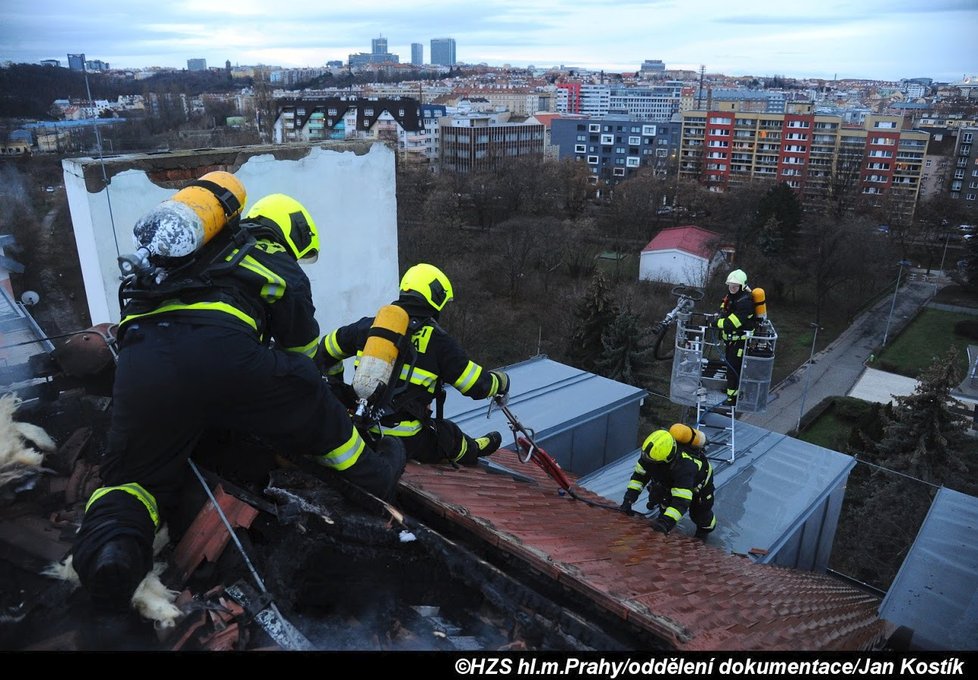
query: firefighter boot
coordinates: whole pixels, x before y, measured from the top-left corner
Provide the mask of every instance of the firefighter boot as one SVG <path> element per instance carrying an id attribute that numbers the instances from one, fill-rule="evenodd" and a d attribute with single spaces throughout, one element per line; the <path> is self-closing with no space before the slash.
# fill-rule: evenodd
<path id="1" fill-rule="evenodd" d="M 501 434 L 496 431 L 492 431 L 481 437 L 475 439 L 479 450 L 478 457 L 484 457 L 488 456 L 496 451 L 500 447 L 502 440 Z"/>
<path id="2" fill-rule="evenodd" d="M 137 540 L 131 537 L 124 536 L 110 540 L 101 548 L 94 562 L 88 588 L 95 610 L 100 613 L 118 613 L 127 611 L 132 597 L 137 587 L 146 574 L 143 557 Z"/>

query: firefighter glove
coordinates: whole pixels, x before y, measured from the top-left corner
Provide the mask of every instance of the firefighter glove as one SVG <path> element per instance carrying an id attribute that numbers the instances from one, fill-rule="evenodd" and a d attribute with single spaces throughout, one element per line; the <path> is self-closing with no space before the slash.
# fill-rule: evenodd
<path id="1" fill-rule="evenodd" d="M 493 397 L 499 405 L 504 406 L 508 403 L 508 393 L 510 384 L 508 375 L 504 372 L 499 370 L 493 370 L 489 372 L 496 380 L 497 384 L 497 388 Z"/>
<path id="2" fill-rule="evenodd" d="M 671 530 L 674 524 L 669 522 L 666 518 L 660 516 L 651 522 L 651 526 L 653 530 L 659 533 L 668 534 Z"/>
<path id="3" fill-rule="evenodd" d="M 669 489 L 663 485 L 659 484 L 654 484 L 648 488 L 648 504 L 649 508 L 664 505 L 671 497 L 671 493 Z"/>
<path id="4" fill-rule="evenodd" d="M 620 509 L 627 514 L 633 514 L 631 508 L 639 496 L 639 492 L 634 489 L 626 489 Z"/>

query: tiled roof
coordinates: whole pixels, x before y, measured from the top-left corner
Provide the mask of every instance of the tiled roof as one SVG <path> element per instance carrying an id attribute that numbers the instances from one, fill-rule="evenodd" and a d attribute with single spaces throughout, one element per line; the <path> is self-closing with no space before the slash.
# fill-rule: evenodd
<path id="1" fill-rule="evenodd" d="M 719 234 L 691 225 L 663 229 L 643 248 L 642 252 L 672 250 L 674 249 L 689 253 L 708 260 L 716 253 L 716 243 L 721 238 Z"/>
<path id="2" fill-rule="evenodd" d="M 681 650 L 866 650 L 881 643 L 885 625 L 877 616 L 878 599 L 828 576 L 758 564 L 677 533 L 664 536 L 653 532 L 641 517 L 631 517 L 570 498 L 535 464 L 522 464 L 513 452 L 502 449 L 491 457 L 489 469 L 409 464 L 399 490 L 494 546 L 587 598 L 597 606 Z M 577 498 L 613 507 L 614 503 L 573 486 Z M 514 478 L 506 469 L 534 478 L 536 484 Z"/>

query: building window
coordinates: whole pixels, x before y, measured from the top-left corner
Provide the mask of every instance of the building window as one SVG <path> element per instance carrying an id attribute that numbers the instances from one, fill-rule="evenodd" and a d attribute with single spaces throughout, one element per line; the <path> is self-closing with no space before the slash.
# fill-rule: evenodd
<path id="1" fill-rule="evenodd" d="M 598 156 L 594 155 L 591 155 L 587 156 L 587 163 L 593 165 L 597 165 L 599 161 Z"/>
<path id="2" fill-rule="evenodd" d="M 587 135 L 577 135 L 576 140 L 576 141 L 581 142 L 586 142 L 587 140 Z"/>
<path id="3" fill-rule="evenodd" d="M 642 125 L 642 134 L 648 136 L 652 136 L 656 135 L 656 125 Z"/>
<path id="4" fill-rule="evenodd" d="M 588 127 L 588 131 L 591 132 L 595 133 L 600 132 L 600 125 L 598 124 L 589 124 Z"/>
<path id="5" fill-rule="evenodd" d="M 586 145 L 582 144 L 576 144 L 574 149 L 575 153 L 585 153 L 586 151 Z"/>
<path id="6" fill-rule="evenodd" d="M 629 156 L 626 160 L 626 166 L 631 168 L 635 168 L 639 167 L 640 163 L 640 158 L 635 156 Z"/>
<path id="7" fill-rule="evenodd" d="M 625 169 L 623 168 L 613 168 L 613 175 L 616 176 L 625 176 Z"/>
<path id="8" fill-rule="evenodd" d="M 364 111 L 364 115 L 370 117 L 374 115 L 374 110 L 371 108 L 366 108 Z"/>
<path id="9" fill-rule="evenodd" d="M 970 193 L 966 195 L 966 200 L 973 201 L 977 198 L 975 193 Z"/>
<path id="10" fill-rule="evenodd" d="M 628 139 L 628 144 L 634 146 L 636 146 L 641 144 L 641 137 L 639 136 L 629 136 Z"/>
<path id="11" fill-rule="evenodd" d="M 660 158 L 664 158 L 668 157 L 668 150 L 666 149 L 656 149 L 655 152 L 655 156 Z"/>
<path id="12" fill-rule="evenodd" d="M 885 129 L 896 129 L 896 122 L 892 121 L 876 121 L 874 124 L 874 128 Z"/>
<path id="13" fill-rule="evenodd" d="M 600 140 L 601 145 L 610 145 L 614 143 L 614 134 L 602 134 Z"/>

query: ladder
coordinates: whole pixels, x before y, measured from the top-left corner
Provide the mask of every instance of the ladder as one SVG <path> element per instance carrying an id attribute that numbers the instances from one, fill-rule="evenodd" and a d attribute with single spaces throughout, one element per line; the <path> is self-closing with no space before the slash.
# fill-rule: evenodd
<path id="1" fill-rule="evenodd" d="M 759 319 L 755 330 L 748 332 L 740 368 L 740 380 L 737 403 L 734 407 L 725 405 L 727 368 L 724 356 L 724 347 L 711 316 L 687 312 L 677 316 L 675 346 L 670 387 L 670 402 L 696 408 L 696 428 L 702 430 L 713 447 L 708 457 L 733 463 L 735 459 L 737 412 L 763 412 L 766 408 L 770 387 L 777 334 L 771 322 L 765 317 Z"/>

